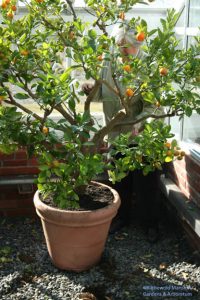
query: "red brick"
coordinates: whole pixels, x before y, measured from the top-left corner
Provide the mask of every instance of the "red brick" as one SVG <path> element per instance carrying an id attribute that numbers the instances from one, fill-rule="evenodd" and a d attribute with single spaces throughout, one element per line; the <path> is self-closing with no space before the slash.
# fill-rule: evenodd
<path id="1" fill-rule="evenodd" d="M 198 193 L 200 194 L 200 186 L 199 182 L 200 180 L 197 178 L 193 178 L 195 177 L 188 176 L 187 179 L 188 184 Z"/>
<path id="2" fill-rule="evenodd" d="M 27 159 L 28 158 L 26 150 L 22 149 L 21 149 L 16 152 L 15 153 L 15 159 L 18 159 L 16 160 L 21 159 Z"/>
<path id="3" fill-rule="evenodd" d="M 190 182 L 186 176 L 185 178 L 180 175 L 176 174 L 172 174 L 174 173 L 172 172 L 169 174 L 171 179 L 175 182 L 180 189 L 188 199 L 194 202 L 200 207 L 200 193 L 195 188 L 195 187 L 190 184 Z M 175 170 L 174 171 L 175 173 Z"/>
<path id="4" fill-rule="evenodd" d="M 187 170 L 188 168 L 193 171 L 199 173 L 200 171 L 200 163 L 196 160 L 195 160 L 191 157 L 187 156 L 185 159 L 186 167 Z"/>
<path id="5" fill-rule="evenodd" d="M 200 193 L 196 190 L 187 182 L 188 186 L 189 187 L 187 187 L 190 193 L 190 197 L 200 208 Z"/>
<path id="6" fill-rule="evenodd" d="M 33 202 L 33 197 L 24 199 L 23 198 L 19 199 L 10 199 L 8 200 L 9 199 L 2 201 L 0 201 L 0 209 L 17 208 L 32 208 L 34 207 Z"/>
<path id="7" fill-rule="evenodd" d="M 23 166 L 27 165 L 27 160 L 4 160 L 3 162 L 3 166 Z"/>
<path id="8" fill-rule="evenodd" d="M 37 158 L 33 158 L 28 160 L 27 159 L 27 164 L 30 166 L 38 166 L 38 159 Z"/>
<path id="9" fill-rule="evenodd" d="M 0 152 L 0 160 L 5 160 L 3 159 L 8 160 L 10 160 L 15 158 L 15 154 L 14 153 L 12 154 L 7 155 Z"/>
<path id="10" fill-rule="evenodd" d="M 24 216 L 28 216 L 36 218 L 34 217 L 36 217 L 36 213 L 35 209 L 29 208 L 16 208 L 14 209 L 6 209 L 2 211 L 3 216 L 5 217 Z"/>
<path id="11" fill-rule="evenodd" d="M 24 175 L 33 174 L 37 174 L 39 173 L 39 169 L 36 167 L 26 166 L 28 167 L 23 166 L 25 167 L 18 166 L 20 167 L 4 167 L 0 168 L 0 176 L 9 175 L 18 175 L 22 174 Z"/>

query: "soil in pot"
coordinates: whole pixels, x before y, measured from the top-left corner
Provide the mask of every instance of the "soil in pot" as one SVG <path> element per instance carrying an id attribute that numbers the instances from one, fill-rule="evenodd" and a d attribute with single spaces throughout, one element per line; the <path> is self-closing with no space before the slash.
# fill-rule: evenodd
<path id="1" fill-rule="evenodd" d="M 80 195 L 79 198 L 79 204 L 80 208 L 76 209 L 81 211 L 88 210 L 94 210 L 98 209 L 103 208 L 113 203 L 113 195 L 109 189 L 103 186 L 100 186 L 88 185 L 85 190 L 84 194 Z M 53 196 L 45 199 L 42 199 L 43 202 L 51 207 L 57 207 L 53 201 Z M 67 208 L 67 210 L 75 210 L 72 208 Z"/>

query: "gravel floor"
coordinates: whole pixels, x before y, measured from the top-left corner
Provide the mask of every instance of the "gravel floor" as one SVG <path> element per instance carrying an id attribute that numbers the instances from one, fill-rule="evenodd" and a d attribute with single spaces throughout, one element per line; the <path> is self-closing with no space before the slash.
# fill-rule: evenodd
<path id="1" fill-rule="evenodd" d="M 109 236 L 105 251 L 101 261 L 98 266 L 94 267 L 89 271 L 77 274 L 72 272 L 62 271 L 55 268 L 50 262 L 44 241 L 41 226 L 38 221 L 26 218 L 15 219 L 1 218 L 0 221 L 0 299 L 15 300 L 19 299 L 28 300 L 51 300 L 76 300 L 80 299 L 117 300 L 125 300 L 132 299 L 136 300 L 147 299 L 163 299 L 167 300 L 176 299 L 190 299 L 195 300 L 200 299 L 199 287 L 200 285 L 200 266 L 197 259 L 196 252 L 190 248 L 182 231 L 176 231 L 163 224 L 160 227 L 161 236 L 158 242 L 151 244 L 147 241 L 145 234 L 142 229 L 138 224 L 133 224 L 117 233 Z"/>

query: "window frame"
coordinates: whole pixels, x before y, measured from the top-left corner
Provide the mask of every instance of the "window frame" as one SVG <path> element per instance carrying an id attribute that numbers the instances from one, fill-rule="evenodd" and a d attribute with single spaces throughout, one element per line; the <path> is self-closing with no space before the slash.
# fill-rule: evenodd
<path id="1" fill-rule="evenodd" d="M 175 29 L 175 33 L 176 31 L 177 35 L 183 36 L 183 48 L 186 49 L 188 48 L 188 44 L 189 38 L 198 35 L 200 31 L 198 27 L 190 27 L 190 14 L 191 4 L 191 0 L 185 0 L 184 8 L 185 8 L 184 22 L 183 27 L 176 27 Z M 192 156 L 197 159 L 200 160 L 200 145 L 192 141 L 185 141 L 184 138 L 184 133 L 185 117 L 182 117 L 184 118 L 180 121 L 180 128 L 178 134 L 179 132 L 180 138 L 180 142 L 181 146 L 185 148 L 191 155 Z M 170 123 L 170 118 L 169 120 L 169 125 Z"/>

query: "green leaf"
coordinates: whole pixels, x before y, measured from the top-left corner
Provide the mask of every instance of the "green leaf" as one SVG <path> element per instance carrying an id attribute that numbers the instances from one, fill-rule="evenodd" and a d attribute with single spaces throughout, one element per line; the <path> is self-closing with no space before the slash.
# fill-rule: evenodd
<path id="1" fill-rule="evenodd" d="M 165 156 L 165 162 L 171 162 L 173 160 L 171 156 L 167 156 L 166 158 Z"/>
<path id="2" fill-rule="evenodd" d="M 157 29 L 153 29 L 155 30 L 152 30 L 149 32 L 148 33 L 149 38 L 150 36 L 157 32 Z"/>
<path id="3" fill-rule="evenodd" d="M 60 77 L 60 81 L 62 82 L 65 82 L 69 76 L 70 72 L 70 69 L 72 68 L 67 69 Z"/>
<path id="4" fill-rule="evenodd" d="M 37 187 L 39 191 L 42 191 L 43 189 L 43 185 L 41 184 L 37 184 Z"/>
<path id="5" fill-rule="evenodd" d="M 49 166 L 45 165 L 41 165 L 40 167 L 39 165 L 39 169 L 42 171 L 44 171 L 49 170 Z"/>
<path id="6" fill-rule="evenodd" d="M 26 33 L 25 33 L 20 37 L 19 41 L 21 44 L 25 41 L 26 37 Z"/>
<path id="7" fill-rule="evenodd" d="M 190 117 L 191 116 L 193 111 L 191 107 L 186 107 L 185 111 L 186 115 L 186 116 Z"/>
<path id="8" fill-rule="evenodd" d="M 89 141 L 82 144 L 85 146 L 94 146 L 95 145 L 94 142 L 91 142 Z"/>
<path id="9" fill-rule="evenodd" d="M 95 39 L 97 36 L 97 34 L 95 30 L 93 29 L 92 29 L 88 31 L 88 34 L 90 38 Z"/>
<path id="10" fill-rule="evenodd" d="M 30 96 L 24 93 L 18 93 L 13 96 L 17 99 L 23 100 L 26 99 L 28 99 L 30 98 Z"/>

